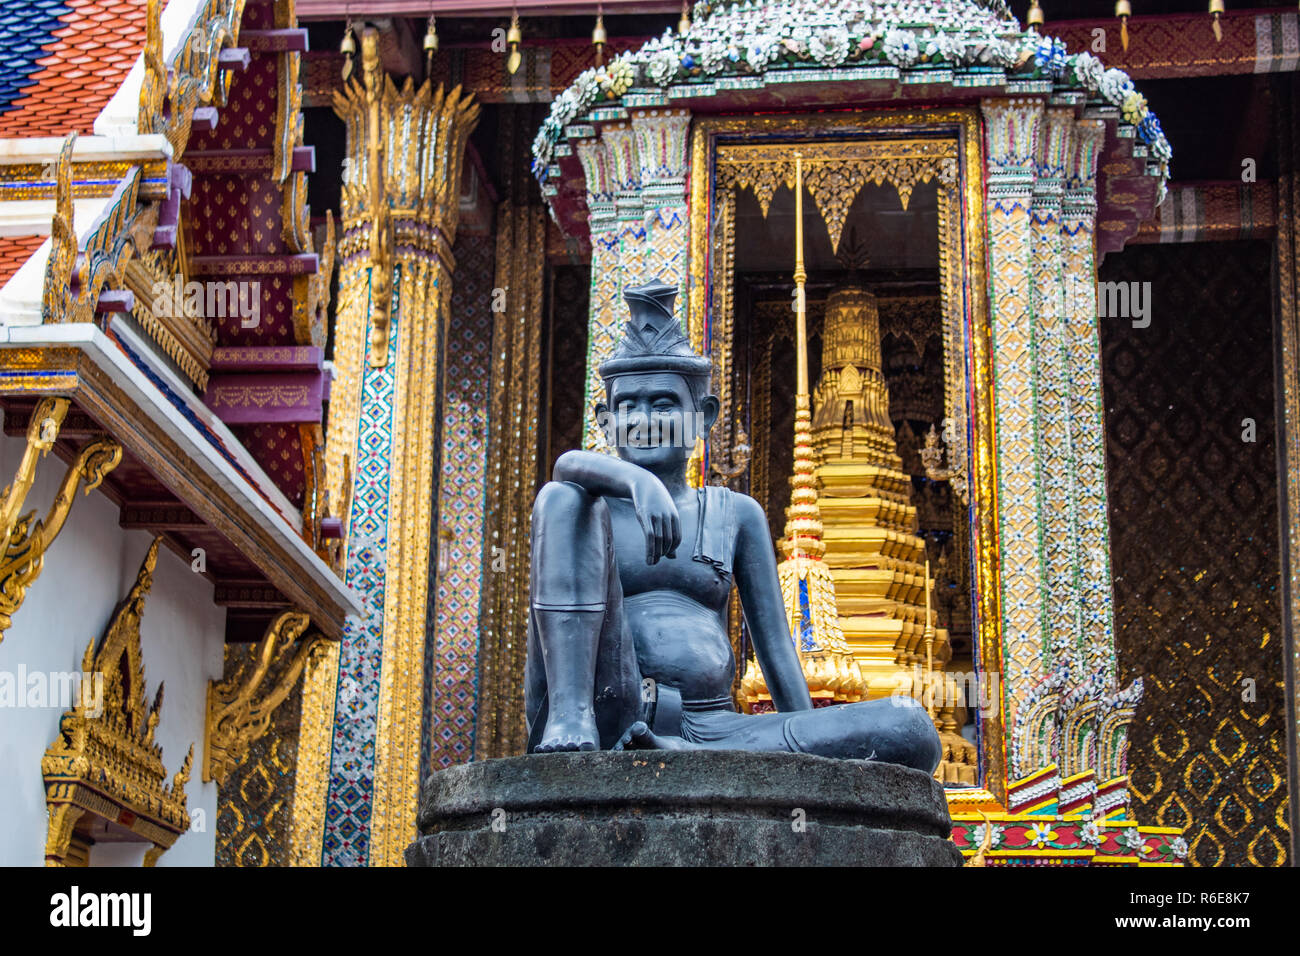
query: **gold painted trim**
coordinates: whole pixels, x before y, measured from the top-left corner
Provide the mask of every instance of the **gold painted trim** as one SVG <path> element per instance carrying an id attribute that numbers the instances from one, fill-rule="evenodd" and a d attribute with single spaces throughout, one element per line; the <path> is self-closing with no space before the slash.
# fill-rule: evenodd
<path id="1" fill-rule="evenodd" d="M 436 359 L 443 313 L 440 290 L 449 289 L 452 271 L 440 259 L 432 268 L 428 262 L 406 261 L 399 268 L 399 321 L 387 529 L 389 546 L 385 571 L 383 648 L 376 730 L 369 864 L 373 866 L 401 866 L 405 848 L 415 837 L 419 781 L 418 772 L 422 718 L 425 631 L 428 597 L 428 546 L 432 515 L 432 472 L 435 455 L 429 423 L 435 414 Z"/>
<path id="2" fill-rule="evenodd" d="M 159 201 L 167 198 L 167 163 L 165 159 L 150 160 L 72 161 L 70 177 L 70 194 L 73 199 L 104 198 L 111 197 L 122 181 L 138 167 L 141 178 L 140 200 Z M 57 168 L 55 163 L 18 163 L 6 165 L 0 164 L 0 202 L 58 200 Z"/>

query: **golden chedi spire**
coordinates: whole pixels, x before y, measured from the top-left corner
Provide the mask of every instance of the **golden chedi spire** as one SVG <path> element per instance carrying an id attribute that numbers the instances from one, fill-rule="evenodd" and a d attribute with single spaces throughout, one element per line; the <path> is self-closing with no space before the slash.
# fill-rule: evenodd
<path id="1" fill-rule="evenodd" d="M 944 743 L 944 760 L 937 775 L 946 782 L 976 783 L 975 747 L 959 735 L 952 681 L 941 670 L 952 654 L 947 632 L 927 620 L 928 586 L 924 540 L 917 535 L 916 509 L 911 502 L 911 478 L 902 468 L 889 411 L 889 395 L 884 377 L 877 300 L 853 274 L 862 262 L 852 232 L 846 241 L 849 279 L 828 296 L 824 316 L 822 373 L 813 395 L 812 441 L 818 461 L 816 479 L 821 491 L 816 504 L 824 565 L 832 569 L 843 645 L 865 679 L 865 696 L 870 700 L 898 693 L 933 700 L 931 711 Z"/>
<path id="2" fill-rule="evenodd" d="M 796 291 L 796 403 L 792 492 L 781 549 L 786 558 L 777 566 L 790 629 L 815 706 L 863 700 L 862 677 L 846 648 L 839 623 L 833 575 L 823 561 L 822 522 L 818 506 L 808 376 L 802 225 L 802 157 L 796 152 L 796 258 L 794 276 Z M 751 660 L 741 683 L 742 705 L 747 712 L 771 709 L 771 699 L 760 669 Z"/>

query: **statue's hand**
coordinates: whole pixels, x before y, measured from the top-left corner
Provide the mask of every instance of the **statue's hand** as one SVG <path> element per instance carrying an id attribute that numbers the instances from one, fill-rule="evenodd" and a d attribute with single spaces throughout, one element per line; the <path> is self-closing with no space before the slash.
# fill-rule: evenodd
<path id="1" fill-rule="evenodd" d="M 646 536 L 646 564 L 653 565 L 663 556 L 673 557 L 681 539 L 680 518 L 673 499 L 659 478 L 647 471 L 643 471 L 641 476 L 632 482 L 631 497 L 636 516 Z"/>

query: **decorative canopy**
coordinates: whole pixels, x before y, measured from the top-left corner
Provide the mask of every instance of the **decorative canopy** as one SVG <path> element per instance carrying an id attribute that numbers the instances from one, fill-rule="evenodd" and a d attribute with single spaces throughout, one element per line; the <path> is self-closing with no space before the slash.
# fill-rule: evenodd
<path id="1" fill-rule="evenodd" d="M 1063 42 L 1020 27 L 1001 0 L 941 2 L 934 0 L 798 0 L 768 3 L 748 1 L 696 4 L 697 19 L 683 35 L 671 30 L 602 68 L 588 69 L 557 97 L 533 144 L 533 169 L 565 230 L 586 217 L 565 206 L 586 205 L 582 196 L 564 194 L 580 170 L 569 139 L 591 136 L 589 123 L 625 119 L 629 108 L 684 107 L 696 113 L 751 110 L 841 108 L 908 99 L 976 100 L 989 96 L 1034 95 L 1050 97 L 1054 102 L 1094 109 L 1109 125 L 1104 161 L 1123 161 L 1128 170 L 1124 192 L 1138 194 L 1128 213 L 1144 219 L 1163 198 L 1172 152 L 1157 119 L 1124 71 L 1106 68 L 1091 52 L 1068 53 Z"/>

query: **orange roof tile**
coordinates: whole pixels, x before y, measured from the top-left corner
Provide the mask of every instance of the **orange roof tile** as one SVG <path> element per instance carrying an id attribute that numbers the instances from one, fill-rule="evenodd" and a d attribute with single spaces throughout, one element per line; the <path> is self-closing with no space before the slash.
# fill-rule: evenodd
<path id="1" fill-rule="evenodd" d="M 22 236 L 0 236 L 0 286 L 4 285 L 44 242 L 46 237 L 42 235 L 24 235 Z"/>
<path id="2" fill-rule="evenodd" d="M 145 41 L 146 4 L 142 1 L 132 4 L 108 4 L 91 0 L 63 0 L 71 9 L 60 17 L 62 26 L 53 31 L 54 41 L 43 46 L 48 54 L 35 61 L 44 67 L 29 76 L 33 84 L 12 102 L 14 108 L 0 115 L 0 137 L 63 136 L 72 131 L 90 132 L 94 121 L 126 77 Z"/>

